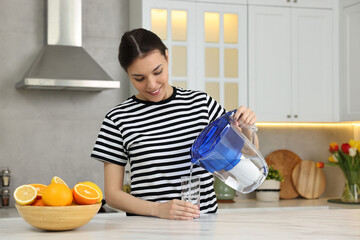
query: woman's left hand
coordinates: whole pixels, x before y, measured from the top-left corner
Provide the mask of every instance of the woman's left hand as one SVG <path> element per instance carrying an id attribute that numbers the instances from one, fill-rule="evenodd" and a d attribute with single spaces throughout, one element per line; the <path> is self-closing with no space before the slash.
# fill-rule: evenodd
<path id="1" fill-rule="evenodd" d="M 240 106 L 236 111 L 234 115 L 234 118 L 237 122 L 239 127 L 242 128 L 254 125 L 256 121 L 256 116 L 254 112 L 251 109 L 244 106 Z"/>

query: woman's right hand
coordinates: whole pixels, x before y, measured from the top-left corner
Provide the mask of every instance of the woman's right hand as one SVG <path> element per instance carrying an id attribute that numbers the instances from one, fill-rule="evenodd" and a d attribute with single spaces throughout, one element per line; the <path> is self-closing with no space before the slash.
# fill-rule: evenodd
<path id="1" fill-rule="evenodd" d="M 199 207 L 188 202 L 176 199 L 172 200 L 167 202 L 159 203 L 157 207 L 157 216 L 161 218 L 177 220 L 192 220 L 193 218 L 197 218 L 200 216 L 200 212 Z"/>

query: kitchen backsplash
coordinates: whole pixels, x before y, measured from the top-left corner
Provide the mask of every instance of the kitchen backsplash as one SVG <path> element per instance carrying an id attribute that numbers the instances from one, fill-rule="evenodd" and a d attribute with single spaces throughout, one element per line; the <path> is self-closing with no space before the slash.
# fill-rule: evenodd
<path id="1" fill-rule="evenodd" d="M 334 142 L 342 143 L 347 142 L 351 139 L 355 139 L 359 140 L 359 127 L 351 125 L 332 125 L 328 126 L 324 125 L 325 126 L 263 126 L 259 127 L 258 135 L 260 142 L 260 150 L 264 157 L 275 150 L 286 149 L 294 152 L 303 160 L 327 162 L 330 155 L 329 150 L 329 143 Z M 340 197 L 344 186 L 344 178 L 339 168 L 327 166 L 323 168 L 326 178 L 326 188 L 321 197 Z M 240 197 L 245 198 L 252 198 L 256 196 L 253 193 L 247 196 L 239 194 Z"/>
<path id="2" fill-rule="evenodd" d="M 287 149 L 294 152 L 303 160 L 327 162 L 330 155 L 329 150 L 329 143 L 334 142 L 342 143 L 354 138 L 355 128 L 354 126 L 335 126 L 314 127 L 306 127 L 308 126 L 300 127 L 262 127 L 259 134 L 262 141 L 261 150 L 264 155 L 264 157 L 271 152 L 278 149 Z M 326 166 L 323 170 L 326 176 L 327 186 L 323 195 L 328 197 L 335 196 L 341 196 L 344 184 L 344 179 L 342 173 L 339 168 Z"/>

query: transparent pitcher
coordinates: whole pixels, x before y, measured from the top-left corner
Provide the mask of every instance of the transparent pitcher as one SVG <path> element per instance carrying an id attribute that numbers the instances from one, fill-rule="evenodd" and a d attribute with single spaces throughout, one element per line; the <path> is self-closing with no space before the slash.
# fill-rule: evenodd
<path id="1" fill-rule="evenodd" d="M 250 141 L 241 131 L 237 125 L 236 121 L 232 120 L 236 109 L 227 113 L 211 123 L 203 130 L 194 142 L 190 150 L 191 156 L 191 162 L 203 168 L 212 173 L 230 187 L 242 193 L 248 193 L 254 191 L 265 179 L 268 173 L 268 167 L 264 158 L 254 145 Z M 256 126 L 252 126 L 253 131 L 256 132 Z"/>

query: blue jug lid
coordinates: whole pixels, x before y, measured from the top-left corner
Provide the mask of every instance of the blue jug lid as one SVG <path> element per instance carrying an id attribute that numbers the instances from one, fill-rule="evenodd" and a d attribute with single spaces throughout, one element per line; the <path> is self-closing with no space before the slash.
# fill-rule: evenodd
<path id="1" fill-rule="evenodd" d="M 230 120 L 231 122 L 230 116 L 237 110 L 233 110 L 228 112 L 211 123 L 200 133 L 194 142 L 190 150 L 191 158 L 191 162 L 195 164 L 200 159 L 205 157 L 212 152 L 216 145 L 221 139 L 223 132 L 230 127 Z"/>

